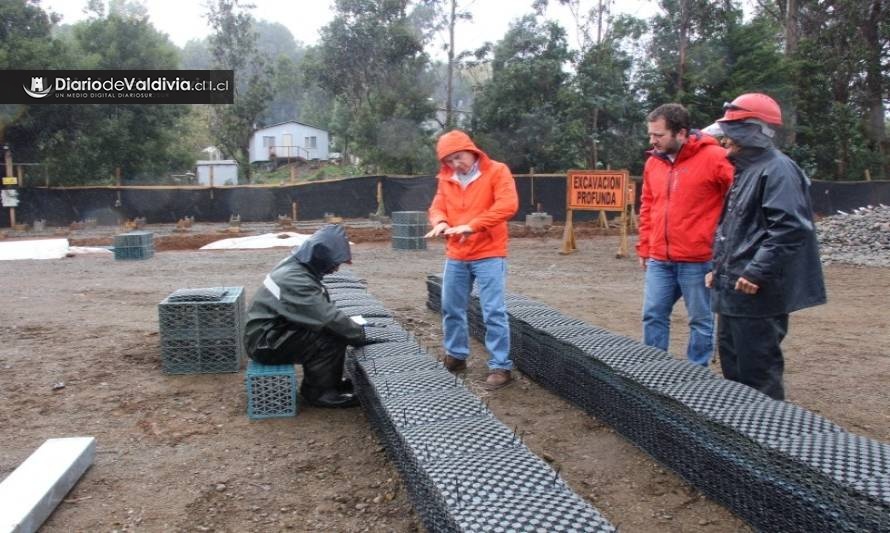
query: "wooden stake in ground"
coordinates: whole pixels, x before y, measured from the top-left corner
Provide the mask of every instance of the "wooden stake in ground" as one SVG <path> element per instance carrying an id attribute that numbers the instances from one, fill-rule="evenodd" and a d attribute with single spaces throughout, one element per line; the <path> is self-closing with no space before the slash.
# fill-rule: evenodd
<path id="1" fill-rule="evenodd" d="M 607 229 L 609 228 L 607 216 L 604 210 L 600 210 L 599 213 L 598 220 L 599 226 L 603 229 Z"/>
<path id="2" fill-rule="evenodd" d="M 573 211 L 569 208 L 567 211 L 563 235 L 563 243 L 561 251 L 559 253 L 563 255 L 567 255 L 577 251 L 573 226 Z"/>
<path id="3" fill-rule="evenodd" d="M 379 218 L 385 216 L 385 208 L 383 194 L 383 181 L 381 177 L 377 182 L 377 190 L 376 199 L 378 204 L 376 214 Z"/>
<path id="4" fill-rule="evenodd" d="M 620 237 L 619 248 L 616 254 L 616 258 L 623 258 L 627 256 L 628 252 L 628 224 L 627 207 L 625 206 L 621 213 L 620 222 Z"/>

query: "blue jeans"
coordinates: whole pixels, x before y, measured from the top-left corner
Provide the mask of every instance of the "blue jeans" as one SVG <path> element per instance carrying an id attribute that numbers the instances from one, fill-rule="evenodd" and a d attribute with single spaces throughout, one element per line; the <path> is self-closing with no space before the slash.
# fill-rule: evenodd
<path id="1" fill-rule="evenodd" d="M 470 296 L 474 281 L 478 284 L 481 309 L 486 330 L 485 337 L 485 345 L 489 355 L 488 365 L 490 370 L 511 370 L 513 366 L 509 356 L 510 344 L 509 325 L 505 302 L 506 260 L 502 258 L 489 258 L 471 261 L 465 261 L 446 259 L 443 280 L 441 304 L 443 317 L 444 347 L 447 353 L 453 357 L 464 360 L 469 356 L 467 312 Z"/>
<path id="2" fill-rule="evenodd" d="M 686 307 L 689 320 L 690 332 L 686 355 L 689 361 L 706 367 L 711 360 L 713 353 L 714 322 L 710 307 L 710 294 L 704 283 L 705 274 L 712 270 L 712 262 L 690 263 L 663 261 L 648 259 L 646 268 L 643 310 L 643 343 L 667 351 L 669 346 L 670 317 L 674 304 L 682 295 Z"/>

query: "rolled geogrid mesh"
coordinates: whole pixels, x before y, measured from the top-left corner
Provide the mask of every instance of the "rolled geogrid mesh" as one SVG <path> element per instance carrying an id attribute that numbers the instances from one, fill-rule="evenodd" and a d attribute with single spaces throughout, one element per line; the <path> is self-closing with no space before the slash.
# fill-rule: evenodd
<path id="1" fill-rule="evenodd" d="M 553 470 L 526 447 L 519 436 L 497 420 L 481 400 L 468 390 L 461 379 L 451 374 L 383 309 L 362 303 L 371 300 L 349 289 L 348 293 L 332 288 L 332 299 L 347 315 L 364 314 L 374 326 L 365 326 L 366 338 L 375 342 L 349 351 L 346 364 L 357 394 L 370 422 L 405 481 L 411 501 L 428 531 L 564 531 L 607 532 L 615 530 L 599 512 L 571 491 Z M 340 283 L 351 283 L 350 279 L 340 277 Z"/>
<path id="2" fill-rule="evenodd" d="M 540 383 L 609 424 L 649 454 L 758 529 L 774 531 L 890 531 L 890 445 L 849 433 L 827 420 L 792 403 L 775 401 L 747 386 L 720 378 L 705 368 L 672 358 L 670 354 L 587 324 L 552 325 L 568 319 L 554 310 L 520 295 L 510 294 L 506 297 L 511 329 L 511 356 L 518 368 Z M 441 277 L 431 276 L 427 278 L 428 308 L 441 309 Z M 469 311 L 470 329 L 481 340 L 485 328 L 475 300 Z"/>

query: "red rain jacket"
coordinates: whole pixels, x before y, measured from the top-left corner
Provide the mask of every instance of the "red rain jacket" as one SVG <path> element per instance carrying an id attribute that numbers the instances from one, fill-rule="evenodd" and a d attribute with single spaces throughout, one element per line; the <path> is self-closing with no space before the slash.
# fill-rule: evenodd
<path id="1" fill-rule="evenodd" d="M 644 168 L 639 225 L 639 240 L 636 248 L 640 257 L 665 261 L 684 262 L 703 262 L 711 260 L 716 226 L 722 209 L 725 195 L 731 185 L 734 169 L 725 154 L 725 150 L 710 136 L 692 133 L 681 148 L 673 162 L 663 155 L 650 151 Z"/>

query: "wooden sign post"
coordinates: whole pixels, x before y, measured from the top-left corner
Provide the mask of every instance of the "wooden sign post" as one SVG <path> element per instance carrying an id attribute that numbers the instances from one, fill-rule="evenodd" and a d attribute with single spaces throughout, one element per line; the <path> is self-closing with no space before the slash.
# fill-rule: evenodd
<path id="1" fill-rule="evenodd" d="M 620 211 L 622 215 L 622 224 L 626 231 L 626 211 L 629 175 L 627 170 L 608 170 L 604 171 L 584 170 L 569 170 L 567 177 L 567 212 L 563 243 L 562 254 L 572 253 L 576 250 L 572 219 L 574 210 L 600 210 L 603 216 L 605 211 Z M 618 251 L 619 257 L 623 257 L 622 252 L 626 255 L 627 243 L 627 232 L 622 230 L 622 242 Z"/>
<path id="2" fill-rule="evenodd" d="M 22 185 L 13 174 L 13 165 L 12 154 L 9 145 L 3 145 L 5 169 L 5 173 L 2 179 L 2 183 L 4 187 L 17 187 Z M 16 224 L 16 213 L 15 208 L 18 204 L 17 189 L 12 189 L 4 195 L 2 204 L 6 207 L 9 207 L 9 212 L 10 228 L 15 228 Z"/>

